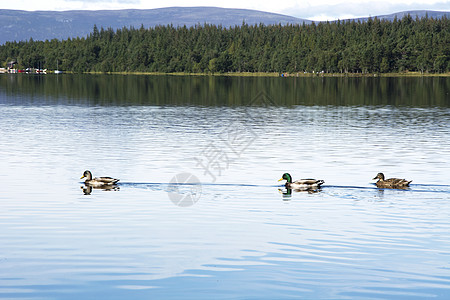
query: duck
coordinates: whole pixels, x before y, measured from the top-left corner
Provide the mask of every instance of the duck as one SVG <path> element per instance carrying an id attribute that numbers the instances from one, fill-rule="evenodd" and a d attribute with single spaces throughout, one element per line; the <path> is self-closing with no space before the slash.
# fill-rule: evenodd
<path id="1" fill-rule="evenodd" d="M 376 181 L 376 186 L 379 188 L 407 188 L 412 181 L 412 180 L 401 179 L 397 178 L 393 178 L 385 179 L 385 177 L 383 173 L 379 173 L 372 179 L 374 180 L 378 179 L 377 183 Z"/>
<path id="2" fill-rule="evenodd" d="M 292 179 L 291 175 L 289 173 L 285 173 L 281 176 L 283 177 L 277 181 L 279 181 L 286 180 L 285 187 L 289 189 L 300 190 L 318 189 L 324 182 L 324 180 L 308 179 L 303 179 L 297 180 L 293 182 Z"/>
<path id="3" fill-rule="evenodd" d="M 83 175 L 80 179 L 86 178 L 85 183 L 86 185 L 95 186 L 103 186 L 114 185 L 120 180 L 109 177 L 97 177 L 93 178 L 92 175 L 92 174 L 89 170 L 85 170 L 87 171 L 84 171 Z"/>

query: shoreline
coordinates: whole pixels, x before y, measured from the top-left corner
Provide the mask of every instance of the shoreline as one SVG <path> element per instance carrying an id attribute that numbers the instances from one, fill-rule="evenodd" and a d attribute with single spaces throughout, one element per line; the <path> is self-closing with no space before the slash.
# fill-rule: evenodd
<path id="1" fill-rule="evenodd" d="M 432 73 L 410 72 L 386 73 L 305 73 L 301 72 L 295 73 L 261 72 L 241 72 L 219 73 L 193 73 L 175 72 L 171 73 L 157 72 L 96 72 L 95 71 L 78 73 L 70 71 L 64 71 L 64 74 L 80 74 L 103 75 L 135 75 L 158 76 L 205 76 L 228 77 L 269 77 L 276 78 L 274 77 L 286 78 L 290 77 L 299 78 L 315 78 L 326 77 L 355 78 L 400 77 L 450 77 L 450 72 L 444 73 Z M 56 74 L 52 71 L 47 71 L 47 74 L 36 74 L 32 73 L 31 75 L 37 75 Z M 22 73 L 3 73 L 6 74 L 24 74 Z M 60 73 L 55 75 L 61 75 Z M 31 74 L 26 73 L 27 75 Z"/>
<path id="2" fill-rule="evenodd" d="M 350 77 L 355 78 L 362 77 L 374 78 L 381 77 L 450 77 L 450 72 L 446 73 L 424 73 L 416 72 L 382 73 L 310 73 L 298 73 L 258 72 L 243 72 L 221 73 L 190 73 L 176 72 L 172 73 L 154 72 L 85 72 L 84 74 L 98 74 L 121 75 L 143 75 L 166 76 L 207 76 L 240 77 L 278 77 L 282 78 L 295 77 L 299 78 L 302 77 L 308 78 L 309 77 L 343 77 L 341 78 Z"/>

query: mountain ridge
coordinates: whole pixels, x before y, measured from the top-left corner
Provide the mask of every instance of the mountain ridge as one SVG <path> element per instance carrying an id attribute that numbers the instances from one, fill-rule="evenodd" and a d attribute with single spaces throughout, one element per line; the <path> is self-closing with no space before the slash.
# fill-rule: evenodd
<path id="1" fill-rule="evenodd" d="M 242 25 L 244 22 L 251 25 L 256 24 L 270 25 L 275 24 L 310 24 L 314 21 L 281 14 L 245 9 L 235 9 L 201 6 L 199 7 L 173 7 L 150 9 L 96 10 L 42 11 L 29 11 L 0 9 L 0 46 L 8 41 L 39 40 L 63 39 L 80 37 L 84 37 L 91 33 L 94 25 L 98 27 L 117 29 L 125 27 L 133 27 L 137 28 L 142 25 L 146 28 L 160 25 L 187 26 L 187 27 L 206 24 L 220 25 L 226 27 Z M 377 17 L 381 19 L 393 20 L 395 16 L 400 17 L 408 13 L 412 16 L 424 17 L 427 13 L 429 17 L 438 18 L 445 16 L 450 18 L 450 12 L 422 11 L 413 11 L 401 12 Z M 365 21 L 370 17 L 354 19 Z"/>

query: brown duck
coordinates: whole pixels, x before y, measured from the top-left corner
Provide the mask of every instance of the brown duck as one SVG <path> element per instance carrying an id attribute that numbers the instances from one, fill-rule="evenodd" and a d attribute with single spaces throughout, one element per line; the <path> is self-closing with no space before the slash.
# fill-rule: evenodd
<path id="1" fill-rule="evenodd" d="M 93 178 L 92 174 L 89 170 L 85 170 L 87 171 L 84 171 L 83 175 L 80 179 L 86 178 L 85 183 L 87 185 L 94 186 L 94 187 L 110 185 L 114 185 L 120 180 L 109 177 L 97 177 Z"/>
<path id="2" fill-rule="evenodd" d="M 405 179 L 393 178 L 385 179 L 385 177 L 383 173 L 378 173 L 376 177 L 372 179 L 374 180 L 378 179 L 377 183 L 376 181 L 376 186 L 379 188 L 405 188 L 409 187 L 410 182 L 413 182 Z"/>

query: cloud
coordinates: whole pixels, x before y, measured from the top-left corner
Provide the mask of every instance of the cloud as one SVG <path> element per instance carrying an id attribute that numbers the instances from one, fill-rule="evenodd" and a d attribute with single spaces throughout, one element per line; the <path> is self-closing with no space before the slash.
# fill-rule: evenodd
<path id="1" fill-rule="evenodd" d="M 128 9 L 132 8 L 139 9 L 158 8 L 172 6 L 214 6 L 232 8 L 245 8 L 278 13 L 317 21 L 341 19 L 372 16 L 388 14 L 408 10 L 432 10 L 449 11 L 450 5 L 450 0 L 404 0 L 394 1 L 383 0 L 379 1 L 375 0 L 285 0 L 281 1 L 265 0 L 229 0 L 225 1 L 211 0 L 167 0 L 164 2 L 158 2 L 154 0 L 42 0 L 38 1 L 32 0 L 17 0 L 13 1 L 5 1 L 2 5 L 2 9 L 43 10 L 83 10 Z"/>
<path id="2" fill-rule="evenodd" d="M 121 5 L 122 4 L 128 5 L 129 4 L 140 4 L 141 2 L 141 0 L 64 0 L 61 2 L 76 2 L 88 4 L 89 3 L 104 3 Z"/>
<path id="3" fill-rule="evenodd" d="M 88 10 L 111 9 L 140 8 L 139 7 L 141 4 L 142 0 L 42 0 L 38 1 L 34 0 L 17 0 L 13 1 L 5 1 L 5 3 L 2 3 L 2 9 L 12 9 L 33 11 L 34 10 L 53 10 L 57 11 L 68 10 Z"/>
<path id="4" fill-rule="evenodd" d="M 450 1 L 431 3 L 406 3 L 379 1 L 363 1 L 365 2 L 342 3 L 330 5 L 323 4 L 300 7 L 293 7 L 283 10 L 282 13 L 301 18 L 320 21 L 361 17 L 384 15 L 402 11 L 417 10 L 427 10 L 448 11 L 450 6 Z"/>

